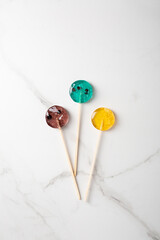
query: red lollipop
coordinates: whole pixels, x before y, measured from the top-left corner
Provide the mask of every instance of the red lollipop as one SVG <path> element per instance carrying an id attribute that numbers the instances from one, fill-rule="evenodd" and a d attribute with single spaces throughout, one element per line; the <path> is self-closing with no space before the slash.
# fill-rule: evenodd
<path id="1" fill-rule="evenodd" d="M 67 111 L 62 107 L 60 106 L 55 105 L 51 107 L 47 110 L 47 111 L 45 116 L 47 124 L 51 127 L 53 128 L 57 128 L 61 131 L 60 132 L 64 146 L 66 153 L 67 157 L 71 172 L 75 186 L 77 191 L 78 197 L 78 199 L 81 199 L 79 190 L 76 179 L 73 172 L 73 169 L 69 154 L 66 143 L 64 137 L 63 133 L 62 128 L 63 127 L 68 124 L 69 119 L 69 115 Z"/>

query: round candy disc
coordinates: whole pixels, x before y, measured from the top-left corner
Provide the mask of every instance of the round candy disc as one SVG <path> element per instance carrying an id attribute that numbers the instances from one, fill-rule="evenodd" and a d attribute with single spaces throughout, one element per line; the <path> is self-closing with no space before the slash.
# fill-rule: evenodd
<path id="1" fill-rule="evenodd" d="M 55 105 L 51 107 L 47 110 L 47 111 L 45 116 L 47 124 L 51 127 L 55 128 L 59 128 L 59 126 L 62 127 L 66 125 L 68 123 L 69 119 L 69 115 L 67 111 L 62 107 L 60 106 Z"/>
<path id="2" fill-rule="evenodd" d="M 88 101 L 92 98 L 93 92 L 92 86 L 86 81 L 84 80 L 80 80 L 73 82 L 70 88 L 69 93 L 73 101 L 77 102 L 78 103 L 84 103 Z"/>
<path id="3" fill-rule="evenodd" d="M 93 113 L 91 117 L 91 119 L 93 126 L 99 130 L 104 131 L 108 130 L 109 129 L 114 125 L 115 121 L 115 117 L 113 112 L 109 109 L 101 107 L 101 108 L 96 109 Z"/>

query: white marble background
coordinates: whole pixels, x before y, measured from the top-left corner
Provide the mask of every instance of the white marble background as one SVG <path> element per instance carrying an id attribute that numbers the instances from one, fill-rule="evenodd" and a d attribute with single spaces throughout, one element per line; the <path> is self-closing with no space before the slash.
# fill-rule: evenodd
<path id="1" fill-rule="evenodd" d="M 0 240 L 107 240 L 160 240 L 160 92 L 160 0 L 154 0 L 9 0 L 0 0 L 0 109 L 1 113 L 0 124 Z M 97 161 L 96 169 L 90 194 L 89 202 L 78 201 L 69 171 L 59 132 L 47 126 L 44 119 L 45 112 L 49 106 L 56 104 L 64 106 L 70 113 L 70 124 L 63 130 L 73 162 L 76 134 L 76 129 L 78 106 L 69 97 L 68 90 L 71 83 L 78 79 L 84 79 L 90 82 L 94 87 L 95 94 L 93 100 L 83 106 L 78 176 L 78 180 L 82 196 L 84 196 L 89 171 L 98 133 L 89 121 L 92 111 L 101 106 L 109 107 L 116 113 L 117 123 L 113 130 L 104 133 Z"/>

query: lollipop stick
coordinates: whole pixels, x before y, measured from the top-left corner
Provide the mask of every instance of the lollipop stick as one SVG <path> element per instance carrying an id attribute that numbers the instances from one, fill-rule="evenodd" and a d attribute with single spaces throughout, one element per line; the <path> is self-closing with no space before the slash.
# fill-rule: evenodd
<path id="1" fill-rule="evenodd" d="M 78 157 L 79 144 L 79 140 L 80 128 L 81 114 L 82 107 L 80 103 L 79 102 L 78 117 L 78 122 L 77 131 L 76 146 L 75 158 L 74 173 L 75 177 L 77 175 L 77 171 Z"/>
<path id="2" fill-rule="evenodd" d="M 85 196 L 85 201 L 87 201 L 90 187 L 92 179 L 93 174 L 96 161 L 97 157 L 97 155 L 101 139 L 102 133 L 102 131 L 100 130 L 98 138 L 96 147 L 94 155 L 93 160 L 91 167 L 91 169 L 88 182 L 87 187 L 86 193 Z"/>
<path id="3" fill-rule="evenodd" d="M 76 179 L 74 175 L 72 166 L 69 154 L 66 144 L 63 133 L 62 129 L 59 124 L 58 122 L 60 132 L 62 139 L 63 144 L 66 152 L 67 157 L 71 172 L 75 186 L 77 191 L 79 201 L 81 198 L 78 186 Z"/>

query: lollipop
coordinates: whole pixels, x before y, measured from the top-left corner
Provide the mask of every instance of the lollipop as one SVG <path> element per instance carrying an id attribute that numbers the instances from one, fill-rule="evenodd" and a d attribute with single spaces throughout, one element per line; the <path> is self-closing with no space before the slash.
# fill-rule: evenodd
<path id="1" fill-rule="evenodd" d="M 93 125 L 96 129 L 100 130 L 99 134 L 95 151 L 91 167 L 91 169 L 88 182 L 87 188 L 85 196 L 85 201 L 87 201 L 90 187 L 92 179 L 92 177 L 96 161 L 98 151 L 100 143 L 102 132 L 103 131 L 109 130 L 114 124 L 115 122 L 115 117 L 113 112 L 109 109 L 101 107 L 101 108 L 96 109 L 93 113 L 91 117 L 91 120 Z"/>
<path id="2" fill-rule="evenodd" d="M 62 127 L 66 126 L 69 120 L 69 115 L 67 111 L 62 107 L 60 106 L 54 105 L 47 110 L 45 118 L 48 125 L 53 128 L 57 128 L 61 131 L 60 132 L 62 139 L 63 144 L 66 152 L 67 158 L 71 172 L 75 186 L 77 191 L 78 197 L 78 199 L 81 199 L 79 190 L 76 179 L 74 175 L 72 166 L 69 154 L 64 137 L 62 129 Z"/>
<path id="3" fill-rule="evenodd" d="M 86 81 L 84 80 L 79 80 L 72 83 L 72 84 L 69 91 L 70 96 L 72 99 L 74 101 L 78 103 L 79 103 L 78 120 L 77 130 L 76 147 L 75 158 L 74 173 L 76 177 L 77 171 L 78 153 L 79 143 L 80 126 L 81 116 L 81 103 L 84 103 L 88 101 L 92 98 L 93 92 L 92 86 Z"/>

